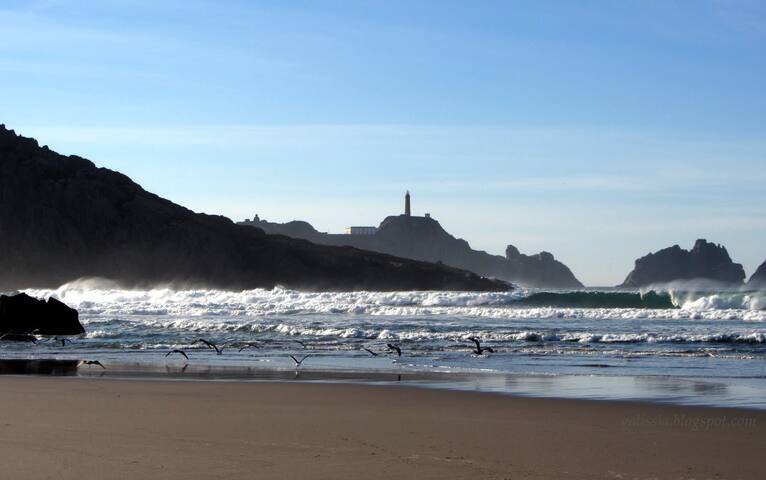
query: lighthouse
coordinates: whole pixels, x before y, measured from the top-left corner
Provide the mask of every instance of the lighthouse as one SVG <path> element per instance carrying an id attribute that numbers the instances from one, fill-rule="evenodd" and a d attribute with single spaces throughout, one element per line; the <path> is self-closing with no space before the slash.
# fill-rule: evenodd
<path id="1" fill-rule="evenodd" d="M 405 210 L 404 215 L 408 217 L 411 216 L 410 198 L 410 194 L 408 190 L 405 195 Z"/>

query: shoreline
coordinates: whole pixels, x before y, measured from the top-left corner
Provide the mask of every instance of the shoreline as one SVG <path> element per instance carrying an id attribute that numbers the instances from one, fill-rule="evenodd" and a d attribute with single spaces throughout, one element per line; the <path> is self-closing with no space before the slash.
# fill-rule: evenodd
<path id="1" fill-rule="evenodd" d="M 762 470 L 761 454 L 766 443 L 766 412 L 631 402 L 533 398 L 472 392 L 391 386 L 297 382 L 232 382 L 145 380 L 70 377 L 2 376 L 0 380 L 0 459 L 15 478 L 134 478 L 140 475 L 173 479 L 179 478 L 384 478 L 401 475 L 412 478 L 534 478 L 756 478 Z"/>
<path id="2" fill-rule="evenodd" d="M 338 385 L 393 386 L 452 392 L 492 394 L 517 398 L 529 398 L 630 403 L 754 411 L 766 411 L 766 399 L 759 404 L 747 399 L 721 401 L 723 388 L 720 379 L 711 379 L 665 376 L 639 376 L 510 374 L 499 372 L 427 371 L 411 369 L 391 370 L 302 368 L 298 370 L 272 367 L 191 363 L 132 362 L 116 363 L 105 362 L 108 368 L 80 365 L 77 359 L 0 359 L 0 377 L 36 378 L 57 377 L 145 381 L 236 383 L 317 384 Z M 762 389 L 763 378 L 741 379 Z M 749 387 L 748 383 L 728 385 L 729 389 Z M 744 391 L 752 397 L 753 389 Z M 661 396 L 671 391 L 672 396 Z"/>

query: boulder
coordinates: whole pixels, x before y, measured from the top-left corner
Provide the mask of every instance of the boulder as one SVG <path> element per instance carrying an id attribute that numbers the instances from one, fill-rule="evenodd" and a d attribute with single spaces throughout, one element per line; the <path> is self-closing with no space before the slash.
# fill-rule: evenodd
<path id="1" fill-rule="evenodd" d="M 26 336 L 32 333 L 43 335 L 78 335 L 86 332 L 78 318 L 78 311 L 69 307 L 55 298 L 50 298 L 46 301 L 34 298 L 24 293 L 11 296 L 0 295 L 0 334 L 7 335 L 6 339 L 22 340 Z"/>

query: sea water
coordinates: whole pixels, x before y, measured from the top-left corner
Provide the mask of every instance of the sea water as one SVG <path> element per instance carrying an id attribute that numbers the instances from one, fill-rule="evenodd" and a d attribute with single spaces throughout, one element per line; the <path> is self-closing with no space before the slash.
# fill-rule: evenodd
<path id="1" fill-rule="evenodd" d="M 418 379 L 421 384 L 529 395 L 654 400 L 696 404 L 766 408 L 766 292 L 745 290 L 723 291 L 670 290 L 659 287 L 642 291 L 592 290 L 570 291 L 519 289 L 507 292 L 304 292 L 280 288 L 237 291 L 166 288 L 147 290 L 127 290 L 80 281 L 52 290 L 26 290 L 30 296 L 57 298 L 77 309 L 87 333 L 64 346 L 52 339 L 32 344 L 5 342 L 0 346 L 0 357 L 7 359 L 97 359 L 105 364 L 190 365 L 192 369 L 236 367 L 248 372 L 292 372 L 295 368 L 292 356 L 311 355 L 300 367 L 303 378 L 322 379 L 321 371 L 329 378 L 375 378 Z M 471 336 L 495 352 L 476 355 Z M 201 337 L 223 348 L 222 355 L 196 342 Z M 171 349 L 183 349 L 189 357 L 188 362 L 178 355 L 164 356 Z M 401 357 L 387 347 L 388 343 L 402 348 Z M 247 342 L 257 345 L 238 351 Z"/>

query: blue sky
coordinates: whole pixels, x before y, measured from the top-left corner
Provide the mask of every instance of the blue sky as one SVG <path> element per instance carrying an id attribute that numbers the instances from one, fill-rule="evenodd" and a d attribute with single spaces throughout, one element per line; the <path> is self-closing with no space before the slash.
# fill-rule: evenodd
<path id="1" fill-rule="evenodd" d="M 103 166 L 124 172 L 148 189 L 193 209 L 241 220 L 257 213 L 270 220 L 306 219 L 323 231 L 339 232 L 349 224 L 373 224 L 401 210 L 404 190 L 412 190 L 414 213 L 430 212 L 450 232 L 489 252 L 501 254 L 510 242 L 526 253 L 549 250 L 588 285 L 621 283 L 637 256 L 677 243 L 687 248 L 700 236 L 724 244 L 750 275 L 766 257 L 766 5 L 759 1 L 586 1 L 582 2 L 320 1 L 48 1 L 6 1 L 0 4 L 0 122 L 65 154 L 80 154 Z"/>

